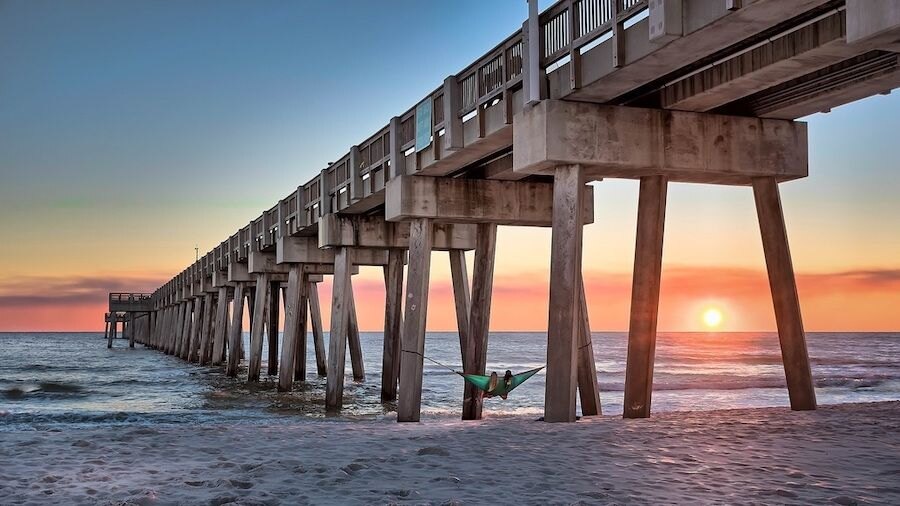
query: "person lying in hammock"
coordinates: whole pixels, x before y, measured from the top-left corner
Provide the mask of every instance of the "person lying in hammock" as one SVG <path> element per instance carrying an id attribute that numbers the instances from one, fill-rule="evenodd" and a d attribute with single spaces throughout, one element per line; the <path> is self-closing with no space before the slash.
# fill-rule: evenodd
<path id="1" fill-rule="evenodd" d="M 506 370 L 503 380 L 504 387 L 500 396 L 503 400 L 507 400 L 508 393 L 512 388 L 513 375 L 510 370 Z M 494 392 L 499 382 L 498 372 L 494 371 L 491 374 L 487 390 L 484 392 L 483 397 L 493 397 L 492 391 Z"/>

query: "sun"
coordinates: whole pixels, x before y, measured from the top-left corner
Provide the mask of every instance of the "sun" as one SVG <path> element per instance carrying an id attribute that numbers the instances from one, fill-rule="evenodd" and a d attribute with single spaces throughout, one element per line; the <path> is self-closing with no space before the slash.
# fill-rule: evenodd
<path id="1" fill-rule="evenodd" d="M 715 308 L 709 308 L 704 311 L 702 316 L 704 324 L 709 328 L 715 328 L 719 326 L 722 322 L 723 318 L 723 314 L 719 309 Z"/>

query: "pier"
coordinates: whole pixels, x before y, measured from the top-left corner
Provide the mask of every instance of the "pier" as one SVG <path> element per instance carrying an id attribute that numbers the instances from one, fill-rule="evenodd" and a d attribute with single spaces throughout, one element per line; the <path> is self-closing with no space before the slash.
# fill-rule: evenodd
<path id="1" fill-rule="evenodd" d="M 593 183 L 614 177 L 640 180 L 623 416 L 630 418 L 650 417 L 668 183 L 744 186 L 754 196 L 791 407 L 797 411 L 817 408 L 779 184 L 808 176 L 807 128 L 798 118 L 900 87 L 900 0 L 560 0 L 541 13 L 532 0 L 524 26 L 473 63 L 443 81 L 434 90 L 296 188 L 152 293 L 110 294 L 105 336 L 110 347 L 121 329 L 131 345 L 137 343 L 200 365 L 224 366 L 228 376 L 237 376 L 246 361 L 249 383 L 261 379 L 263 340 L 268 341 L 267 376 L 276 376 L 282 392 L 305 380 L 310 335 L 318 375 L 327 377 L 326 408 L 341 409 L 348 350 L 353 380 L 365 380 L 352 278 L 361 265 L 384 270 L 385 290 L 381 397 L 397 402 L 398 422 L 419 421 L 431 261 L 444 257 L 450 263 L 463 369 L 468 373 L 485 374 L 498 226 L 552 227 L 544 420 L 551 422 L 575 422 L 577 398 L 585 417 L 602 413 L 582 273 L 583 226 L 594 221 Z M 463 419 L 482 418 L 481 392 L 467 385 L 460 409 Z M 319 296 L 332 298 L 328 350 L 325 345 Z M 249 314 L 250 347 L 242 349 L 244 312 Z M 326 276 L 333 277 L 332 294 L 320 293 L 318 284 Z M 474 255 L 473 271 L 467 272 L 466 255 Z M 283 323 L 283 341 L 279 348 L 278 331 Z"/>

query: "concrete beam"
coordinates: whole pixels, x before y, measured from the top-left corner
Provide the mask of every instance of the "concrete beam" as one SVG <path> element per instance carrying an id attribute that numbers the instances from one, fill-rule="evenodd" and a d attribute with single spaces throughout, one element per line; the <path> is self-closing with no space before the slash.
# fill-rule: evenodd
<path id="1" fill-rule="evenodd" d="M 276 263 L 328 264 L 334 267 L 334 249 L 319 249 L 317 237 L 282 237 L 277 240 L 276 247 Z M 377 249 L 365 248 L 354 252 L 354 265 L 371 266 L 382 266 L 387 265 L 388 259 L 387 249 Z"/>
<path id="2" fill-rule="evenodd" d="M 409 249 L 410 226 L 408 222 L 394 222 L 386 221 L 383 216 L 372 216 L 328 214 L 321 218 L 319 225 L 319 248 L 337 247 L 376 248 L 382 249 L 389 248 Z M 472 250 L 475 246 L 476 226 L 468 224 L 438 224 L 433 227 L 433 250 Z"/>
<path id="3" fill-rule="evenodd" d="M 900 3 L 895 0 L 846 0 L 847 24 L 847 40 L 848 44 L 866 43 L 887 49 L 895 47 L 900 41 Z"/>
<path id="4" fill-rule="evenodd" d="M 553 187 L 550 183 L 484 180 L 452 178 L 436 178 L 417 176 L 403 176 L 391 180 L 386 187 L 385 218 L 390 221 L 399 221 L 425 218 L 444 223 L 491 223 L 503 225 L 548 227 L 552 225 Z M 585 223 L 593 223 L 593 189 L 587 185 L 585 192 Z"/>
<path id="5" fill-rule="evenodd" d="M 273 273 L 280 273 L 287 274 L 289 270 L 287 264 L 278 264 L 276 260 L 276 252 L 271 252 L 251 251 L 248 257 L 247 267 L 250 274 Z"/>
<path id="6" fill-rule="evenodd" d="M 635 178 L 652 175 L 664 175 L 673 181 L 739 185 L 749 185 L 753 177 L 775 177 L 779 182 L 804 177 L 808 175 L 807 124 L 799 122 L 627 107 L 547 100 L 515 116 L 514 171 L 532 174 L 552 174 L 555 167 L 562 165 L 581 165 L 588 181 L 606 177 Z"/>

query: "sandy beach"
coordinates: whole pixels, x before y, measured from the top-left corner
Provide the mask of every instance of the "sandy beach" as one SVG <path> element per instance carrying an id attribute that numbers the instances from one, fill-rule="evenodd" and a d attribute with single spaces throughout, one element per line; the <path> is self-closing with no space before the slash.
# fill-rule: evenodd
<path id="1" fill-rule="evenodd" d="M 305 422 L 290 425 L 199 427 L 134 427 L 108 429 L 3 432 L 0 448 L 0 504 L 268 504 L 652 504 L 675 503 L 781 504 L 897 504 L 900 500 L 900 402 L 824 406 L 815 412 L 792 412 L 783 408 L 751 409 L 660 414 L 648 420 L 624 420 L 612 415 L 566 425 L 540 423 L 520 417 L 498 417 L 474 423 L 434 417 L 419 424 L 397 424 L 389 420 L 358 422 L 335 421 Z"/>

